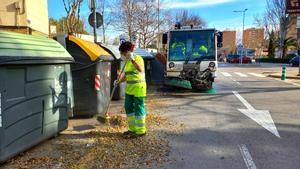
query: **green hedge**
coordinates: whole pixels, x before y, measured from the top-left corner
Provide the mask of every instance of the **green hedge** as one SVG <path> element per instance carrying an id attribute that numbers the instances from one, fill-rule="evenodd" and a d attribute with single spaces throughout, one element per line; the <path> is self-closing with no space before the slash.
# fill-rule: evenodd
<path id="1" fill-rule="evenodd" d="M 259 62 L 274 63 L 289 63 L 290 59 L 286 59 L 276 58 L 259 58 L 255 60 L 257 61 L 255 62 Z"/>
<path id="2" fill-rule="evenodd" d="M 294 57 L 296 56 L 293 54 L 289 54 L 285 57 L 287 58 L 281 59 L 283 58 L 258 58 L 257 57 L 256 62 L 260 62 L 275 63 L 289 63 L 290 60 Z"/>

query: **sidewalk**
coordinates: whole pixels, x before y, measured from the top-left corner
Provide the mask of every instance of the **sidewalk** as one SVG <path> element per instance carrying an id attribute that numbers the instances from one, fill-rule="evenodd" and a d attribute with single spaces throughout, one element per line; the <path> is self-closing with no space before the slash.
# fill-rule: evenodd
<path id="1" fill-rule="evenodd" d="M 300 80 L 300 76 L 298 76 L 298 70 L 288 70 L 287 68 L 286 75 L 286 79 L 291 79 Z M 282 74 L 282 72 L 280 71 L 273 71 L 269 72 L 265 72 L 261 73 L 269 77 L 276 78 L 281 78 Z"/>
<path id="2" fill-rule="evenodd" d="M 165 165 L 177 161 L 168 157 L 172 148 L 169 140 L 181 134 L 184 129 L 184 125 L 168 119 L 165 113 L 168 106 L 172 104 L 172 100 L 157 93 L 148 97 L 146 101 L 146 106 L 148 111 L 147 124 L 148 134 L 144 137 L 133 139 L 124 139 L 121 134 L 128 129 L 123 106 L 125 100 L 116 101 L 112 101 L 110 109 L 112 116 L 110 120 L 110 125 L 106 125 L 98 122 L 95 118 L 70 119 L 68 129 L 64 131 L 57 137 L 46 141 L 20 154 L 9 160 L 4 164 L 0 164 L 1 169 L 21 168 L 54 169 L 66 168 L 70 169 L 91 168 L 105 168 L 109 169 L 122 168 L 161 168 Z"/>

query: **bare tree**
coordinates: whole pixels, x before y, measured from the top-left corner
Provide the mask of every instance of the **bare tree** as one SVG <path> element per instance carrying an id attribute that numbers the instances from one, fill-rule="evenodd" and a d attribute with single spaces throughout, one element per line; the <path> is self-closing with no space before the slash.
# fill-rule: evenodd
<path id="1" fill-rule="evenodd" d="M 158 14 L 157 9 L 158 7 L 155 1 L 144 0 L 140 0 L 137 4 L 138 7 L 137 10 L 136 16 L 137 20 L 137 24 L 138 30 L 137 30 L 139 37 L 139 41 L 142 47 L 145 48 L 152 42 L 156 39 L 157 39 L 159 26 L 162 25 L 163 20 L 158 20 Z"/>
<path id="2" fill-rule="evenodd" d="M 184 26 L 194 25 L 199 26 L 204 26 L 202 27 L 206 26 L 206 24 L 204 20 L 198 15 L 192 14 L 190 14 L 188 10 L 183 10 L 178 12 L 177 11 L 175 18 L 176 22 L 179 22 Z"/>
<path id="3" fill-rule="evenodd" d="M 274 26 L 275 32 L 277 27 L 279 27 L 278 37 L 279 45 L 280 56 L 283 57 L 284 51 L 284 39 L 285 41 L 288 25 L 288 17 L 286 14 L 286 1 L 284 0 L 267 0 L 267 18 Z"/>
<path id="4" fill-rule="evenodd" d="M 114 21 L 113 19 L 114 24 L 113 24 L 116 30 L 125 32 L 129 37 L 132 41 L 134 36 L 138 37 L 139 43 L 141 47 L 145 48 L 148 46 L 158 38 L 159 38 L 159 29 L 164 30 L 163 24 L 165 23 L 164 19 L 164 12 L 162 12 L 158 9 L 159 7 L 157 0 L 116 0 L 115 5 L 112 10 Z M 159 14 L 160 11 L 160 16 Z"/>
<path id="5" fill-rule="evenodd" d="M 129 36 L 130 40 L 132 40 L 134 36 L 138 36 L 140 45 L 141 47 L 146 48 L 154 42 L 160 37 L 160 31 L 165 31 L 170 29 L 171 25 L 173 25 L 178 21 L 182 23 L 182 25 L 195 25 L 204 26 L 206 25 L 204 21 L 200 16 L 193 14 L 189 14 L 187 10 L 176 13 L 176 17 L 169 11 L 163 11 L 159 10 L 160 6 L 156 0 L 115 0 L 114 6 L 111 8 L 112 12 L 114 27 L 116 30 L 124 32 Z"/>
<path id="6" fill-rule="evenodd" d="M 68 33 L 68 30 L 64 29 L 67 27 L 67 21 L 66 17 L 63 17 L 57 20 L 53 18 L 49 18 L 49 24 L 52 25 L 56 26 L 57 33 Z M 84 24 L 85 25 L 84 19 L 82 18 L 79 22 L 74 33 L 78 33 L 87 34 L 89 33 L 85 30 Z"/>
<path id="7" fill-rule="evenodd" d="M 134 38 L 132 37 L 137 35 L 137 31 L 138 29 L 136 25 L 137 25 L 136 12 L 137 14 L 137 0 L 116 0 L 112 9 L 112 12 L 114 27 L 117 31 L 120 31 L 125 32 L 129 37 L 131 41 Z"/>
<path id="8" fill-rule="evenodd" d="M 274 29 L 277 34 L 278 39 L 279 43 L 279 47 L 280 57 L 285 57 L 283 56 L 284 52 L 284 42 L 286 38 L 287 31 L 289 24 L 289 18 L 287 14 L 286 13 L 286 1 L 284 0 L 267 0 L 267 4 L 266 15 L 264 21 L 269 23 L 270 26 Z"/>
<path id="9" fill-rule="evenodd" d="M 255 19 L 255 23 L 258 25 L 263 25 L 267 33 L 267 36 L 270 37 L 270 35 L 273 31 L 275 34 L 275 36 L 278 40 L 278 46 L 280 57 L 285 57 L 285 50 L 284 48 L 287 37 L 287 31 L 290 27 L 294 18 L 294 16 L 286 14 L 286 0 L 266 0 L 267 4 L 267 7 L 265 12 L 262 17 L 256 16 Z"/>
<path id="10" fill-rule="evenodd" d="M 73 34 L 78 32 L 78 29 L 80 29 L 79 25 L 80 21 L 80 11 L 81 5 L 83 1 L 84 0 L 63 0 L 65 10 L 67 14 L 66 19 L 66 25 L 68 33 L 69 34 Z"/>

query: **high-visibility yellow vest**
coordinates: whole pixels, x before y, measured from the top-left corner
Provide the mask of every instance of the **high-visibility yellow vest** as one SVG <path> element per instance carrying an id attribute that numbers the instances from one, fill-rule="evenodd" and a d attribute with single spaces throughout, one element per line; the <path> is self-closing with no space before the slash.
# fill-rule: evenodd
<path id="1" fill-rule="evenodd" d="M 134 59 L 137 64 L 142 68 L 142 72 L 139 72 L 135 67 L 131 61 L 128 61 L 125 66 L 126 83 L 126 94 L 130 95 L 134 95 L 136 97 L 145 97 L 146 95 L 146 84 L 144 66 L 144 61 L 142 57 L 138 55 L 134 55 Z"/>

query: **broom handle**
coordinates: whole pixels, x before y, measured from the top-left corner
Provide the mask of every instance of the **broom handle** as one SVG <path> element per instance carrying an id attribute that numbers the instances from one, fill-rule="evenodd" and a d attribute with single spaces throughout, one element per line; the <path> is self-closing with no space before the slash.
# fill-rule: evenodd
<path id="1" fill-rule="evenodd" d="M 112 93 L 111 91 L 110 99 L 108 103 L 108 105 L 105 112 L 105 116 L 108 117 L 109 117 L 108 110 L 109 110 L 111 101 L 113 97 L 115 91 L 117 87 L 117 85 L 112 84 L 114 85 L 113 88 Z M 126 60 L 125 64 L 124 64 L 120 73 L 117 78 L 117 81 L 119 81 L 125 69 L 125 67 L 128 61 Z"/>

